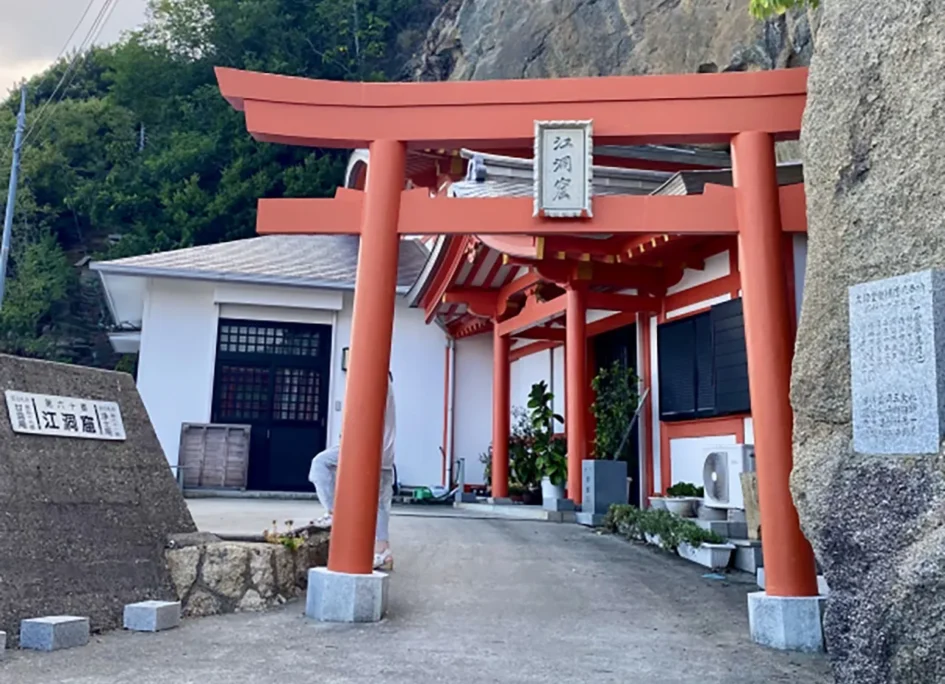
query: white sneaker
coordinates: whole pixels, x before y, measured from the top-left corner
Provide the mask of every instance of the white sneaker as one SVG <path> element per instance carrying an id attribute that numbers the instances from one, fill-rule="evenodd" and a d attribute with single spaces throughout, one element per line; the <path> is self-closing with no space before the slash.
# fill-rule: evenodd
<path id="1" fill-rule="evenodd" d="M 374 569 L 389 572 L 393 570 L 393 558 L 390 549 L 387 549 L 383 552 L 374 554 Z"/>
<path id="2" fill-rule="evenodd" d="M 314 522 L 314 526 L 322 528 L 332 528 L 333 518 L 332 514 L 329 513 L 324 515 L 315 521 Z"/>

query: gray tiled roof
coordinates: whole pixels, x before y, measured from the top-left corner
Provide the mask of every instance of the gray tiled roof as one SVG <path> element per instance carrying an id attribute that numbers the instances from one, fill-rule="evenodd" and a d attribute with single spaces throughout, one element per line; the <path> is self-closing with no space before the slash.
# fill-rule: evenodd
<path id="1" fill-rule="evenodd" d="M 358 237 L 345 235 L 271 235 L 229 242 L 150 254 L 91 264 L 94 270 L 111 274 L 185 278 L 239 282 L 260 282 L 274 284 L 319 287 L 330 289 L 353 289 L 358 259 Z M 418 240 L 401 240 L 397 289 L 405 291 L 411 287 L 421 272 L 429 252 Z"/>

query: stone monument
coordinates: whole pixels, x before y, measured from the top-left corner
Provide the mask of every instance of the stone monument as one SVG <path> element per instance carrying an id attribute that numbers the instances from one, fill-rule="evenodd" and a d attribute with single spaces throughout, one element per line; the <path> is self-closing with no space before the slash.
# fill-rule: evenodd
<path id="1" fill-rule="evenodd" d="M 809 224 L 807 269 L 792 381 L 792 402 L 795 411 L 793 493 L 805 534 L 810 539 L 830 588 L 824 620 L 825 639 L 837 682 L 841 684 L 921 684 L 945 681 L 945 464 L 939 444 L 929 442 L 940 431 L 941 293 L 936 291 L 939 276 L 920 273 L 945 266 L 945 142 L 944 16 L 936 4 L 873 0 L 867 7 L 855 0 L 825 1 L 808 86 L 809 95 L 802 136 Z M 902 284 L 931 283 L 933 292 L 921 301 L 918 321 L 903 300 Z M 898 291 L 872 298 L 891 284 L 874 282 L 902 276 Z M 901 374 L 908 374 L 919 383 L 911 391 Z"/>
<path id="2" fill-rule="evenodd" d="M 177 601 L 163 553 L 169 534 L 195 531 L 195 525 L 164 456 L 132 378 L 125 374 L 0 355 L 0 590 L 0 628 L 15 638 L 22 620 L 52 615 L 76 615 L 90 618 L 92 631 L 121 627 L 124 605 L 147 600 Z"/>

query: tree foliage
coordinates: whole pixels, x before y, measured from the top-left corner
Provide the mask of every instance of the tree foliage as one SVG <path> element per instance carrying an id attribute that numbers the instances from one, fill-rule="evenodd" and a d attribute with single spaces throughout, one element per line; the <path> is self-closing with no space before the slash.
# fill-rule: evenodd
<path id="1" fill-rule="evenodd" d="M 23 153 L 7 298 L 0 313 L 0 350 L 90 364 L 106 363 L 88 338 L 98 335 L 108 319 L 103 310 L 89 305 L 95 278 L 80 278 L 76 264 L 87 258 L 119 257 L 252 236 L 257 198 L 271 196 L 326 196 L 341 181 L 347 158 L 342 153 L 255 143 L 246 133 L 242 115 L 232 110 L 219 94 L 213 70 L 216 65 L 338 81 L 396 79 L 440 3 L 435 0 L 151 0 L 147 23 L 114 46 L 94 49 L 81 58 L 53 97 L 74 55 L 68 56 L 28 82 L 28 137 Z M 11 96 L 0 108 L 0 145 L 11 139 L 19 96 Z M 7 187 L 10 155 L 0 147 L 0 185 Z"/>
<path id="2" fill-rule="evenodd" d="M 819 0 L 750 0 L 749 10 L 753 16 L 760 19 L 764 19 L 774 15 L 782 14 L 792 9 L 796 9 L 805 7 L 816 8 L 819 4 Z"/>

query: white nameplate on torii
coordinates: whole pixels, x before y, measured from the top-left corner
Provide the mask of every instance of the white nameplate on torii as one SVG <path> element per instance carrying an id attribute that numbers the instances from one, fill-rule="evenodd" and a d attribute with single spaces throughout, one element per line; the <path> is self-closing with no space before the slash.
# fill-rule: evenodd
<path id="1" fill-rule="evenodd" d="M 6 390 L 5 395 L 11 425 L 14 432 L 23 434 L 117 441 L 124 441 L 126 437 L 119 406 L 114 402 L 27 393 L 14 390 Z"/>
<path id="2" fill-rule="evenodd" d="M 592 180 L 593 162 L 592 120 L 580 121 L 535 121 L 533 189 L 534 199 L 533 216 L 553 218 L 592 218 Z"/>

